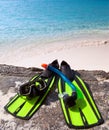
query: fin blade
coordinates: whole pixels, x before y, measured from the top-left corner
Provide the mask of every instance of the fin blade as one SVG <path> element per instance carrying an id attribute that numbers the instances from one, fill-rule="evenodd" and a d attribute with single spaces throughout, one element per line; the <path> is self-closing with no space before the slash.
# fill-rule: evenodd
<path id="1" fill-rule="evenodd" d="M 64 102 L 63 98 L 60 99 L 60 101 L 63 112 L 66 122 L 70 128 L 91 128 L 91 127 L 99 125 L 103 123 L 104 121 L 100 113 L 94 100 L 92 95 L 87 86 L 82 79 L 75 74 L 73 70 L 72 72 L 71 69 L 69 65 L 68 65 L 65 61 L 61 63 L 61 70 L 66 76 L 67 77 L 71 80 L 72 84 L 76 87 L 76 90 L 78 97 L 76 101 L 76 105 L 68 107 Z M 66 93 L 70 96 L 72 92 L 72 88 L 71 90 L 70 87 L 66 82 L 61 79 L 60 79 L 58 83 L 58 90 L 59 94 Z M 71 74 L 72 73 L 74 74 Z"/>

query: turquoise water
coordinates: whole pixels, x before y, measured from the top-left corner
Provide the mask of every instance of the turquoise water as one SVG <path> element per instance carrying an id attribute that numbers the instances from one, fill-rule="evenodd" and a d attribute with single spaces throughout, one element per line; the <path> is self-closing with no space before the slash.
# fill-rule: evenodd
<path id="1" fill-rule="evenodd" d="M 29 44 L 33 40 L 41 41 L 45 39 L 56 39 L 62 39 L 71 37 L 75 37 L 78 33 L 82 33 L 83 31 L 92 30 L 105 31 L 109 30 L 109 0 L 0 0 L 0 45 L 3 44 L 7 44 L 11 43 L 14 45 L 18 40 L 17 44 L 24 40 L 31 41 L 27 43 Z"/>

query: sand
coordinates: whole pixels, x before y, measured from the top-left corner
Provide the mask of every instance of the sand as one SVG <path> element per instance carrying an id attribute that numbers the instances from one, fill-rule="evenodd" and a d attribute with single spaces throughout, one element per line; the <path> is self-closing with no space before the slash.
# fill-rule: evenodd
<path id="1" fill-rule="evenodd" d="M 58 41 L 54 41 L 53 45 L 52 42 L 45 44 L 37 46 L 35 44 L 19 47 L 21 48 L 17 49 L 14 47 L 7 47 L 4 52 L 0 52 L 0 64 L 5 64 L 18 66 L 31 67 L 41 67 L 41 64 L 44 63 L 49 63 L 53 61 L 54 59 L 58 59 L 58 60 L 60 64 L 62 60 L 65 60 L 71 65 L 72 69 L 79 70 L 103 70 L 107 72 L 109 72 L 109 59 L 108 61 L 109 53 L 109 39 L 104 37 L 103 39 L 102 37 L 96 38 L 90 38 L 86 37 L 88 38 L 74 39 L 69 39 Z M 7 122 L 7 118 L 9 122 L 5 125 L 13 125 L 12 127 L 15 125 L 13 115 L 12 117 L 9 113 L 8 115 L 4 113 L 4 108 L 1 106 L 3 106 L 8 102 L 9 98 L 16 94 L 10 89 L 8 93 L 5 96 L 0 90 L 0 98 L 1 96 L 0 105 L 0 114 L 2 118 L 0 119 L 1 123 L 3 119 L 5 121 Z M 13 122 L 14 124 L 11 123 Z"/>
<path id="2" fill-rule="evenodd" d="M 88 38 L 83 38 L 77 39 L 79 38 L 73 39 L 67 39 L 63 41 L 54 41 L 49 43 L 36 46 L 35 44 L 27 45 L 28 46 L 23 46 L 18 49 L 15 49 L 15 47 L 7 48 L 5 52 L 0 56 L 0 63 L 2 64 L 6 64 L 18 66 L 31 67 L 41 67 L 41 64 L 44 63 L 49 63 L 53 61 L 54 59 L 58 59 L 58 60 L 60 64 L 62 60 L 66 60 L 71 66 L 73 69 L 80 70 L 101 70 L 108 71 L 109 73 L 109 59 L 108 61 L 109 53 L 109 39 L 106 37 L 103 38 L 99 37 L 95 38 L 87 37 Z"/>

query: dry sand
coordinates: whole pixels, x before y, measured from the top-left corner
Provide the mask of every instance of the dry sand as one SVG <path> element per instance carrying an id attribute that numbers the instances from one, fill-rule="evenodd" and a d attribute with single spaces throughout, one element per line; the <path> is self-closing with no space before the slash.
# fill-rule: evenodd
<path id="1" fill-rule="evenodd" d="M 54 44 L 49 43 L 46 45 L 47 44 L 43 44 L 43 46 L 35 46 L 34 44 L 19 48 L 20 49 L 15 50 L 15 48 L 9 48 L 4 51 L 0 57 L 0 63 L 2 64 L 6 64 L 18 66 L 33 67 L 41 67 L 41 64 L 44 63 L 49 63 L 53 61 L 54 59 L 58 59 L 58 60 L 60 64 L 62 60 L 66 60 L 71 66 L 74 69 L 78 70 L 82 69 L 87 70 L 103 70 L 109 72 L 109 59 L 108 61 L 109 53 L 109 39 L 103 38 L 105 39 L 99 38 L 101 39 L 82 39 L 58 41 L 54 42 Z M 12 125 L 13 129 L 15 124 L 16 125 L 14 122 L 14 117 L 9 114 L 4 113 L 4 109 L 3 106 L 8 102 L 9 98 L 16 94 L 10 89 L 8 93 L 5 95 L 4 96 L 1 90 L 0 93 L 0 98 L 1 96 L 0 105 L 0 114 L 2 118 L 1 117 L 0 122 L 5 121 L 7 122 L 7 127 L 11 125 Z M 11 123 L 13 122 L 14 124 Z"/>
<path id="2" fill-rule="evenodd" d="M 73 69 L 96 70 L 100 70 L 109 71 L 109 59 L 108 61 L 109 53 L 109 39 L 104 38 L 93 38 L 95 39 L 89 38 L 86 39 L 76 39 L 60 41 L 55 41 L 53 44 L 51 43 L 44 44 L 37 46 L 34 44 L 19 48 L 20 49 L 15 50 L 15 48 L 11 48 L 9 49 L 0 56 L 0 63 L 2 64 L 6 64 L 19 66 L 32 67 L 41 67 L 40 65 L 43 63 L 49 63 L 53 61 L 54 59 L 58 59 L 60 64 L 62 60 L 66 60 L 71 66 Z"/>

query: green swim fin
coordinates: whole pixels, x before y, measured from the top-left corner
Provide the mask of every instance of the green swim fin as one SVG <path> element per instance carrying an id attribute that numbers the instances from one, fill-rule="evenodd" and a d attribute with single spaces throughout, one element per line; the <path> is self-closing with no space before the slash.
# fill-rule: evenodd
<path id="1" fill-rule="evenodd" d="M 42 104 L 44 100 L 47 96 L 54 84 L 57 78 L 55 74 L 52 72 L 46 69 L 45 71 L 44 71 L 40 74 L 36 75 L 27 83 L 20 86 L 20 88 L 19 93 L 14 96 L 9 102 L 10 103 L 7 103 L 5 107 L 4 107 L 6 111 L 16 117 L 27 120 L 31 118 L 32 116 L 38 109 Z M 56 59 L 55 61 L 53 61 L 50 65 L 56 68 L 58 68 L 59 67 L 58 62 Z"/>
<path id="2" fill-rule="evenodd" d="M 90 128 L 94 126 L 102 124 L 104 121 L 98 109 L 92 96 L 91 91 L 89 91 L 88 87 L 78 75 L 76 74 L 75 73 L 65 61 L 62 61 L 61 66 L 61 68 L 60 68 L 63 74 L 72 82 L 73 86 L 75 86 L 76 91 L 72 90 L 72 89 L 65 81 L 60 78 L 58 83 L 58 87 L 59 97 L 62 109 L 66 122 L 70 128 L 79 128 L 77 129 L 86 128 Z"/>

